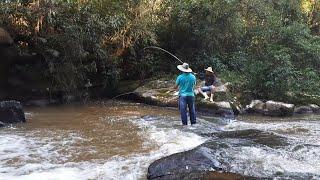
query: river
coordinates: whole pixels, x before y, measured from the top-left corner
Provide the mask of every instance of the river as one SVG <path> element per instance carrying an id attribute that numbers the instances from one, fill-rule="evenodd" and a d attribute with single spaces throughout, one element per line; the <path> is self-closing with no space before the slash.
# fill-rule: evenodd
<path id="1" fill-rule="evenodd" d="M 212 155 L 221 161 L 220 165 L 229 171 L 257 177 L 289 177 L 320 179 L 320 116 L 313 115 L 290 118 L 273 118 L 249 116 L 242 116 L 235 119 L 228 119 L 198 114 L 199 125 L 182 127 L 177 109 L 149 106 L 136 103 L 120 102 L 106 102 L 94 104 L 77 106 L 70 105 L 54 107 L 26 108 L 27 123 L 14 125 L 0 129 L 0 179 L 115 179 L 146 179 L 147 167 L 154 161 L 162 157 L 194 148 L 208 141 L 209 137 L 204 134 L 220 132 L 236 132 L 251 129 L 271 133 L 286 140 L 286 145 L 273 146 L 265 142 L 274 140 L 262 137 L 255 141 L 241 137 L 222 137 L 220 141 L 229 145 L 215 151 Z M 244 139 L 248 142 L 242 146 L 238 143 Z"/>

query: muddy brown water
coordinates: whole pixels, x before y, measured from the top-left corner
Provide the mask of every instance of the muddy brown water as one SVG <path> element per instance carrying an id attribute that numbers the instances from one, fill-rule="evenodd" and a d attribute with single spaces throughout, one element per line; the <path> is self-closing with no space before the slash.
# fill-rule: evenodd
<path id="1" fill-rule="evenodd" d="M 280 147 L 271 147 L 254 143 L 242 146 L 234 145 L 234 141 L 229 138 L 219 140 L 229 145 L 222 149 L 217 150 L 215 157 L 223 159 L 225 168 L 232 172 L 259 177 L 275 177 L 288 174 L 297 175 L 296 177 L 319 178 L 320 172 L 320 116 L 315 115 L 286 118 L 270 118 L 258 116 L 243 116 L 236 119 L 227 119 L 202 115 L 198 115 L 199 125 L 182 127 L 177 109 L 163 108 L 127 102 L 105 102 L 103 103 L 79 106 L 66 106 L 35 108 L 26 108 L 27 123 L 14 125 L 0 129 L 0 179 L 145 179 L 148 165 L 157 159 L 175 153 L 191 149 L 207 141 L 209 137 L 202 134 L 223 131 L 242 131 L 248 129 L 252 129 L 265 132 L 269 132 L 287 139 L 290 144 Z M 233 137 L 239 142 L 243 137 L 239 138 Z"/>

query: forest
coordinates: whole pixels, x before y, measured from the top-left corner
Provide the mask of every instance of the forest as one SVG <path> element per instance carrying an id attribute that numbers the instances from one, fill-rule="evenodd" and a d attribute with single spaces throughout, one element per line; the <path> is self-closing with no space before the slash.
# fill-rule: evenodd
<path id="1" fill-rule="evenodd" d="M 270 99 L 301 104 L 310 103 L 320 104 L 320 0 L 315 0 L 128 0 L 1 0 L 0 5 L 0 27 L 6 30 L 13 39 L 13 43 L 10 47 L 19 55 L 9 58 L 1 59 L 0 71 L 1 75 L 0 82 L 2 87 L 21 87 L 29 90 L 37 88 L 51 93 L 58 92 L 79 97 L 88 95 L 91 87 L 100 87 L 99 96 L 113 96 L 123 81 L 143 81 L 148 79 L 169 76 L 175 78 L 178 73 L 175 65 L 180 64 L 165 53 L 157 51 L 143 50 L 148 46 L 156 46 L 166 49 L 190 65 L 195 72 L 201 72 L 205 68 L 211 65 L 220 78 L 231 83 L 231 91 L 238 96 L 246 100 L 257 99 Z M 24 82 L 19 84 L 19 79 Z"/>

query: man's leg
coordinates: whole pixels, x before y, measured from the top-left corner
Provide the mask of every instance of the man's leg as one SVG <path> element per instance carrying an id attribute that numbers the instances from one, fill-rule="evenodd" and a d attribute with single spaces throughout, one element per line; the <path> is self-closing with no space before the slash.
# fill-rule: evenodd
<path id="1" fill-rule="evenodd" d="M 209 98 L 206 92 L 203 91 L 201 87 L 198 89 L 200 93 L 204 96 L 204 100 L 210 99 Z"/>
<path id="2" fill-rule="evenodd" d="M 186 100 L 187 100 L 186 96 L 180 96 L 179 99 L 179 108 L 181 116 L 182 123 L 183 125 L 187 125 L 187 104 Z"/>
<path id="3" fill-rule="evenodd" d="M 189 113 L 190 117 L 191 125 L 194 124 L 196 124 L 196 117 L 195 102 L 195 97 L 193 96 L 187 96 L 188 100 L 187 98 Z"/>
<path id="4" fill-rule="evenodd" d="M 215 91 L 215 86 L 211 86 L 211 90 L 210 101 L 213 102 L 213 98 Z"/>

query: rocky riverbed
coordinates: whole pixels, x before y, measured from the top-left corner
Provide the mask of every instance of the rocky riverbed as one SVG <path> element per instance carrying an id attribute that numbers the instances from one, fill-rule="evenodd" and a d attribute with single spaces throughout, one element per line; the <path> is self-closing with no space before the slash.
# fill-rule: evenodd
<path id="1" fill-rule="evenodd" d="M 174 108 L 169 108 L 117 101 L 110 101 L 94 104 L 74 106 L 25 107 L 27 123 L 12 124 L 0 130 L 0 179 L 46 179 L 50 177 L 54 179 L 193 179 L 210 179 L 214 178 L 231 179 L 277 178 L 292 179 L 315 179 L 320 178 L 320 156 L 319 139 L 320 117 L 314 114 L 302 115 L 291 117 L 278 117 L 243 115 L 233 118 L 212 116 L 206 113 L 198 113 L 198 124 L 194 126 L 182 126 L 178 111 Z"/>
<path id="2" fill-rule="evenodd" d="M 305 105 L 301 106 L 283 102 L 279 102 L 271 100 L 264 101 L 258 100 L 252 100 L 250 104 L 241 104 L 237 99 L 237 97 L 228 90 L 228 86 L 229 82 L 224 84 L 222 84 L 216 88 L 216 92 L 214 96 L 214 102 L 204 101 L 200 94 L 196 99 L 197 109 L 201 111 L 216 115 L 227 117 L 231 117 L 235 115 L 242 114 L 258 114 L 268 116 L 292 116 L 298 114 L 315 114 L 320 113 L 320 108 L 318 105 L 314 104 Z M 144 103 L 161 106 L 173 107 L 177 107 L 178 97 L 176 94 L 177 89 L 174 89 L 175 82 L 171 79 L 162 78 L 162 79 L 153 80 L 136 89 L 134 92 L 134 94 L 139 101 Z"/>

